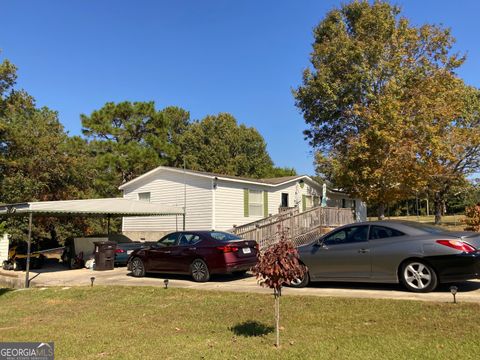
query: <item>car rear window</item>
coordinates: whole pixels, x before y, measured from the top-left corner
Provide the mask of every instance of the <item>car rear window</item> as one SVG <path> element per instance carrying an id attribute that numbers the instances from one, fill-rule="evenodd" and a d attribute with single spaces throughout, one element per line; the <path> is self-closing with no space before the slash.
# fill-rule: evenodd
<path id="1" fill-rule="evenodd" d="M 224 232 L 211 232 L 210 235 L 213 239 L 220 241 L 229 242 L 227 241 L 241 240 L 242 238 L 236 235 L 230 233 Z"/>
<path id="2" fill-rule="evenodd" d="M 398 230 L 386 227 L 378 226 L 371 226 L 369 239 L 381 239 L 395 237 L 404 236 L 405 234 Z"/>

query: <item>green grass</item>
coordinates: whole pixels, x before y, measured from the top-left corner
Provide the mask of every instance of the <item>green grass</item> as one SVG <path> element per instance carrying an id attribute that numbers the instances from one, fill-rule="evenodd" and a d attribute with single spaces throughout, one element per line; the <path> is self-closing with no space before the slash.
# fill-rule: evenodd
<path id="1" fill-rule="evenodd" d="M 480 304 L 456 304 L 401 301 L 284 296 L 281 300 L 281 349 L 274 348 L 273 317 L 273 296 L 258 294 L 236 293 L 143 287 L 99 287 L 83 288 L 14 291 L 0 292 L 0 341 L 55 341 L 56 359 L 333 359 L 476 359 L 480 354 L 479 328 L 480 318 Z"/>

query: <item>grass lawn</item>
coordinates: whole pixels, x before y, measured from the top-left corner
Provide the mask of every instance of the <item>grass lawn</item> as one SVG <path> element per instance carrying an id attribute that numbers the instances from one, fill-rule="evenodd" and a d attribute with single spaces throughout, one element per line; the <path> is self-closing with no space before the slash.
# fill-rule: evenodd
<path id="1" fill-rule="evenodd" d="M 449 230 L 456 231 L 463 231 L 466 225 L 461 222 L 465 219 L 465 215 L 444 215 L 442 219 L 440 226 L 441 226 Z M 408 216 L 385 217 L 387 221 L 389 219 L 394 220 L 405 220 L 424 223 L 427 224 L 434 225 L 435 219 L 434 215 L 426 216 L 425 215 L 417 217 L 416 215 L 412 215 Z M 378 219 L 375 217 L 369 217 L 368 219 L 371 221 L 375 221 Z"/>
<path id="2" fill-rule="evenodd" d="M 480 304 L 456 304 L 401 301 L 284 296 L 281 300 L 281 349 L 274 348 L 273 317 L 273 296 L 256 294 L 154 288 L 150 287 L 98 287 L 82 288 L 11 291 L 0 290 L 0 341 L 55 341 L 56 359 L 330 359 L 476 359 L 480 354 L 479 328 L 480 320 Z"/>

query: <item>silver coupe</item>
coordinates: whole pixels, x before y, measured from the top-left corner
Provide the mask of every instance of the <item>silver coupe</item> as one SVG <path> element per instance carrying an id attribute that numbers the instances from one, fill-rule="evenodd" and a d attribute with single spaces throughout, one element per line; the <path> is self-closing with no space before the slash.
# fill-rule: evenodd
<path id="1" fill-rule="evenodd" d="M 306 275 L 292 284 L 293 287 L 304 287 L 311 281 L 340 281 L 355 282 L 400 283 L 412 292 L 429 292 L 434 290 L 438 284 L 480 278 L 480 241 L 480 234 L 467 232 L 450 232 L 438 227 L 430 226 L 419 223 L 402 221 L 377 221 L 351 224 L 333 230 L 312 243 L 298 247 L 300 260 L 307 268 Z"/>

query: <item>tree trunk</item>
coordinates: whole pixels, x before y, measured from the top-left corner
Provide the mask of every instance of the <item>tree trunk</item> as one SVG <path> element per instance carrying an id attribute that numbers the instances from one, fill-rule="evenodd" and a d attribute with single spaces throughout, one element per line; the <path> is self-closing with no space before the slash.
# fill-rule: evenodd
<path id="1" fill-rule="evenodd" d="M 440 192 L 436 192 L 434 195 L 434 199 L 435 219 L 435 224 L 438 225 L 441 223 L 442 216 L 444 203 L 442 194 Z"/>
<path id="2" fill-rule="evenodd" d="M 278 348 L 280 345 L 280 335 L 279 331 L 280 324 L 279 326 L 280 318 L 280 300 L 281 290 L 279 289 L 274 289 L 275 307 L 275 323 L 276 337 L 276 341 L 275 346 Z"/>
<path id="3" fill-rule="evenodd" d="M 384 220 L 385 216 L 385 205 L 386 204 L 382 203 L 378 205 L 378 220 Z"/>

